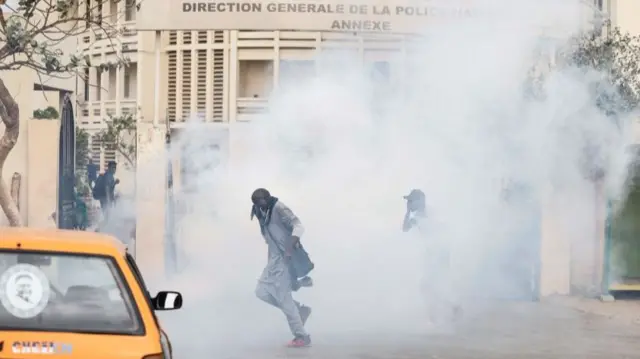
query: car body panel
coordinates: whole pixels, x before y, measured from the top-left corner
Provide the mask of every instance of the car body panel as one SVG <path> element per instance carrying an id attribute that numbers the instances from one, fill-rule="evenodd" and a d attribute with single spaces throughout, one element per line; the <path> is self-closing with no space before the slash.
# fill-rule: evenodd
<path id="1" fill-rule="evenodd" d="M 4 359 L 17 359 L 41 357 L 44 355 L 69 358 L 88 359 L 99 359 L 103 358 L 120 359 L 140 359 L 146 355 L 161 352 L 160 339 L 157 331 L 150 331 L 144 336 L 131 336 L 100 334 L 88 334 L 49 332 L 0 331 L 0 339 L 4 342 L 3 349 L 0 353 L 0 357 Z"/>
<path id="2" fill-rule="evenodd" d="M 145 356 L 162 352 L 160 336 L 161 330 L 151 307 L 146 288 L 142 288 L 127 262 L 125 245 L 115 238 L 99 233 L 79 231 L 45 230 L 22 228 L 0 228 L 0 251 L 58 252 L 112 257 L 119 267 L 138 309 L 145 330 L 142 335 L 88 334 L 84 333 L 16 330 L 0 331 L 0 341 L 1 345 L 0 358 L 7 359 L 16 359 L 40 357 L 44 354 L 83 359 L 114 358 L 133 358 L 140 359 Z"/>

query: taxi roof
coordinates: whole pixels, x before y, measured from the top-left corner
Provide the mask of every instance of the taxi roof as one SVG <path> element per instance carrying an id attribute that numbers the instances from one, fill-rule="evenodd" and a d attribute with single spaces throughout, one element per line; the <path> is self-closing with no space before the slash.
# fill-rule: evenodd
<path id="1" fill-rule="evenodd" d="M 91 254 L 118 256 L 125 254 L 126 250 L 125 244 L 113 237 L 105 234 L 95 232 L 53 229 L 37 229 L 22 227 L 0 227 L 0 249 L 17 249 L 43 251 L 50 251 Z"/>

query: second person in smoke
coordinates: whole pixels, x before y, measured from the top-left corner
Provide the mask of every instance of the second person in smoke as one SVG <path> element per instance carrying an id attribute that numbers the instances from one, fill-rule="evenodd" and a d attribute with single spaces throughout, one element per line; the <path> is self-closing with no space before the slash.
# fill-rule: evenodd
<path id="1" fill-rule="evenodd" d="M 422 289 L 426 297 L 430 320 L 432 324 L 441 325 L 450 320 L 458 319 L 463 312 L 455 296 L 452 284 L 451 252 L 450 243 L 436 234 L 427 236 L 426 219 L 426 197 L 423 191 L 414 188 L 409 194 L 403 197 L 407 202 L 407 207 L 403 223 L 403 231 L 408 232 L 412 230 L 426 243 L 425 264 L 426 275 L 423 280 Z"/>
<path id="2" fill-rule="evenodd" d="M 296 247 L 300 245 L 300 238 L 304 232 L 303 225 L 290 208 L 269 193 L 266 189 L 261 188 L 255 190 L 251 196 L 252 206 L 251 218 L 256 217 L 259 221 L 261 233 L 268 246 L 268 260 L 256 288 L 256 294 L 258 298 L 281 310 L 285 315 L 294 338 L 288 345 L 294 347 L 303 347 L 311 345 L 311 339 L 304 326 L 311 312 L 311 308 L 303 305 L 293 300 L 292 292 L 298 289 L 299 285 L 296 274 L 292 273 L 293 269 L 291 257 Z"/>
<path id="3" fill-rule="evenodd" d="M 426 199 L 425 195 L 421 190 L 417 189 L 413 189 L 410 194 L 404 197 L 407 202 L 407 207 L 403 222 L 403 231 L 406 232 L 415 227 L 419 227 L 423 219 L 426 218 Z"/>

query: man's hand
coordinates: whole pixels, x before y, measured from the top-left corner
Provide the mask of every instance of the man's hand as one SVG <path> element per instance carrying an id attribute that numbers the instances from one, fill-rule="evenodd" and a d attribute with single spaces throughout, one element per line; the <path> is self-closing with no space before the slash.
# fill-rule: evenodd
<path id="1" fill-rule="evenodd" d="M 300 238 L 296 236 L 291 236 L 290 242 L 290 246 L 288 246 L 286 251 L 285 252 L 285 259 L 288 260 L 291 258 L 292 253 L 294 249 L 298 247 L 300 242 Z"/>
<path id="2" fill-rule="evenodd" d="M 300 238 L 296 236 L 291 236 L 291 240 L 292 248 L 296 248 L 298 247 L 300 242 Z"/>
<path id="3" fill-rule="evenodd" d="M 115 179 L 115 183 L 116 185 L 120 183 L 119 179 Z"/>
<path id="4" fill-rule="evenodd" d="M 408 232 L 416 223 L 416 221 L 413 217 L 412 219 L 411 212 L 409 211 L 407 211 L 404 217 L 403 224 L 403 230 L 404 232 Z"/>

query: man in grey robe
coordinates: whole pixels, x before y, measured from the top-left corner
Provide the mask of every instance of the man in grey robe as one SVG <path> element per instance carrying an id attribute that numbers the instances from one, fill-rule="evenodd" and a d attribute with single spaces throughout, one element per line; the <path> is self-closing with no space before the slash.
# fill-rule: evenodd
<path id="1" fill-rule="evenodd" d="M 304 327 L 312 309 L 293 300 L 292 292 L 300 287 L 297 276 L 291 272 L 291 255 L 295 248 L 300 245 L 300 238 L 305 230 L 295 214 L 283 203 L 273 196 L 265 189 L 260 188 L 254 191 L 252 195 L 253 204 L 251 218 L 255 217 L 259 219 L 261 232 L 268 246 L 268 261 L 259 280 L 255 291 L 258 298 L 281 310 L 285 315 L 294 338 L 288 345 L 292 347 L 305 347 L 311 345 L 311 339 Z"/>

